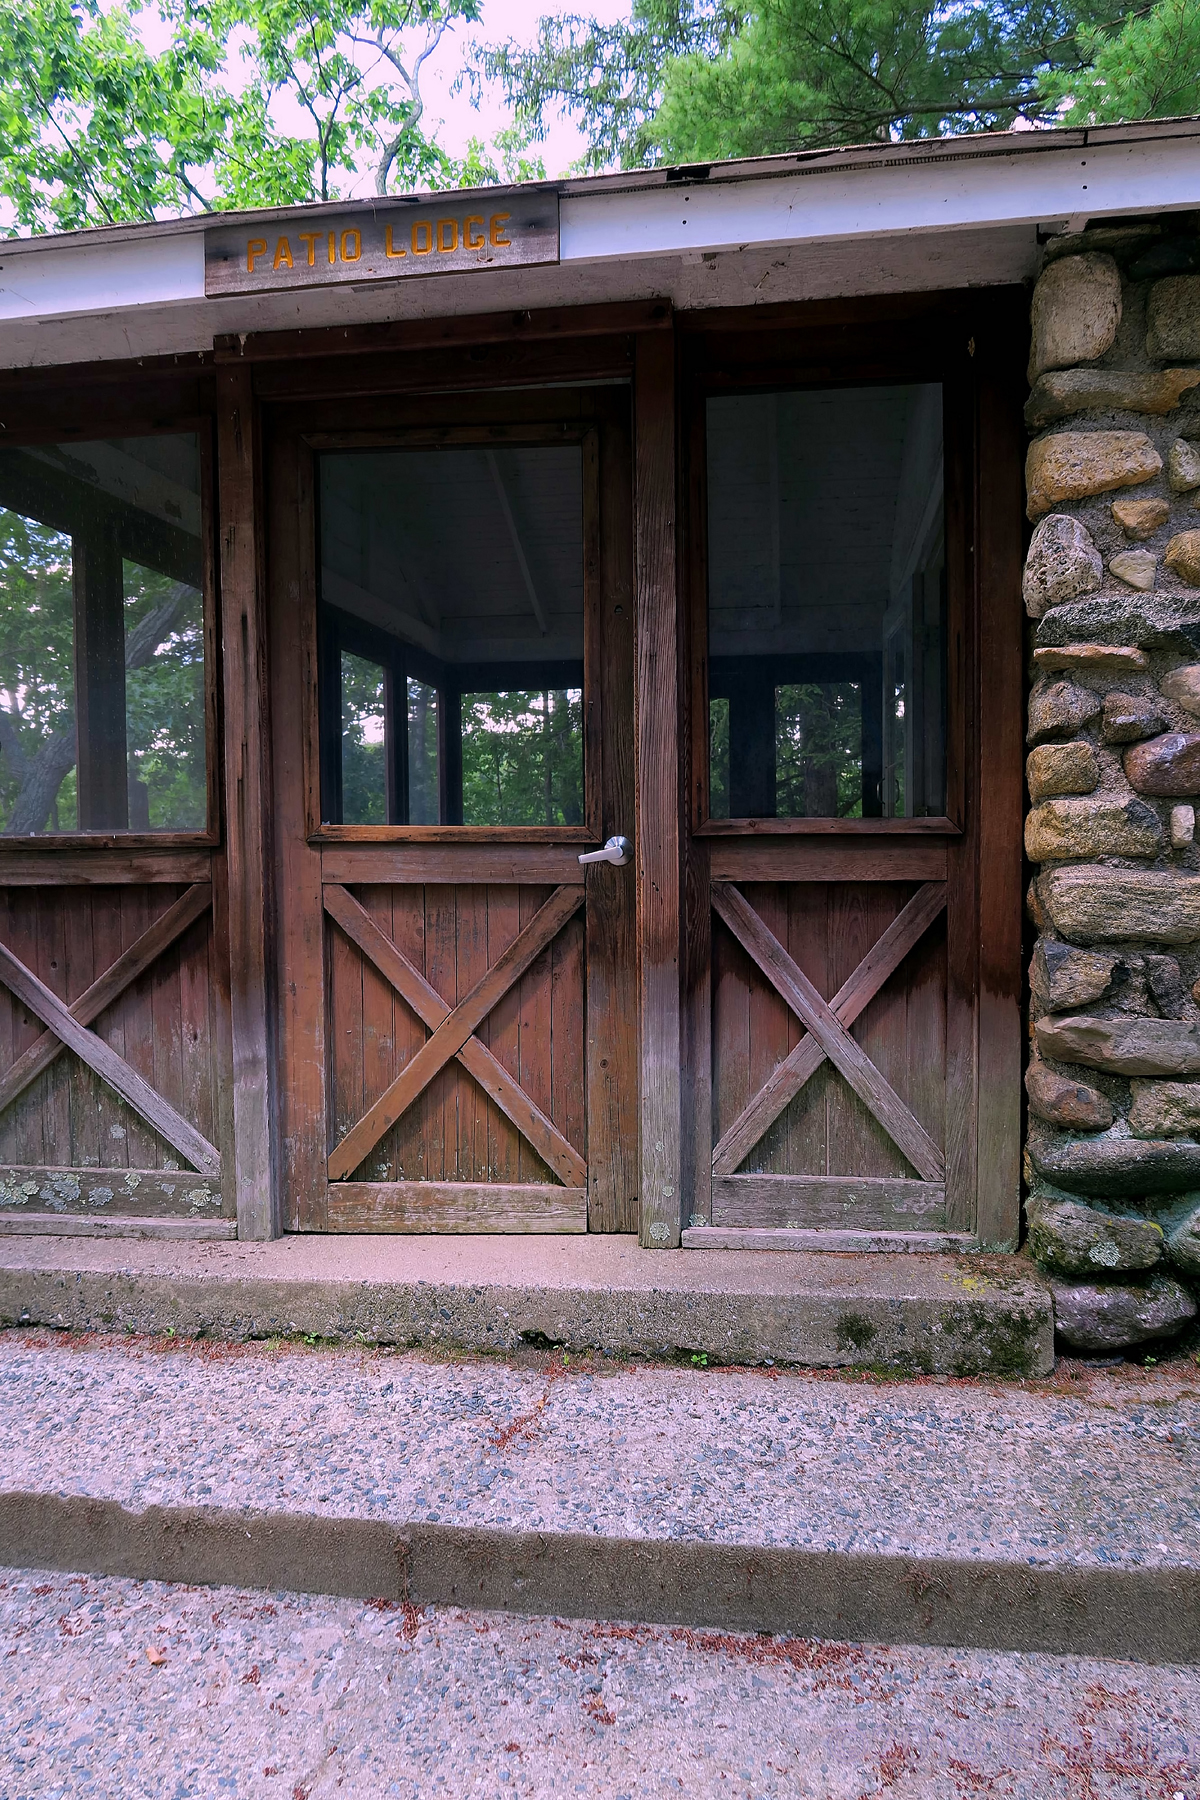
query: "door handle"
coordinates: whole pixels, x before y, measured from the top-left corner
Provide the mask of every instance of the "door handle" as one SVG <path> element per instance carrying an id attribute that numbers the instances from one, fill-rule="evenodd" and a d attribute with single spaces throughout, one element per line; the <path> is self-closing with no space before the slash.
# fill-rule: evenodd
<path id="1" fill-rule="evenodd" d="M 628 839 L 620 834 L 609 837 L 602 849 L 578 855 L 579 864 L 594 864 L 607 863 L 622 867 L 632 860 L 632 849 Z"/>

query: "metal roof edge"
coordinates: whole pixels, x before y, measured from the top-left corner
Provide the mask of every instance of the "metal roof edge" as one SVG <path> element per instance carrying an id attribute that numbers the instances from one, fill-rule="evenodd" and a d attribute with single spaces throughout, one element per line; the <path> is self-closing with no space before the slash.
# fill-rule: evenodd
<path id="1" fill-rule="evenodd" d="M 281 221 L 397 210 L 484 193 L 498 198 L 515 192 L 553 192 L 573 200 L 665 189 L 685 184 L 713 186 L 790 177 L 935 165 L 965 160 L 1044 154 L 1104 146 L 1200 137 L 1200 115 L 1096 126 L 979 133 L 892 143 L 843 146 L 710 163 L 671 165 L 552 180 L 469 189 L 427 190 L 406 194 L 308 203 L 298 206 L 187 214 L 177 218 L 90 227 L 77 231 L 0 239 L 0 261 L 49 249 L 94 248 L 189 235 L 217 227 L 270 219 Z"/>

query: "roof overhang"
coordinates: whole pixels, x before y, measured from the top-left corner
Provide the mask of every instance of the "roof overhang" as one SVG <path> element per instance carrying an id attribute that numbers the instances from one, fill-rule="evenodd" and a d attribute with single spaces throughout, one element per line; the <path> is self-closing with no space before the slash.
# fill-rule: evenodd
<path id="1" fill-rule="evenodd" d="M 1088 221 L 1200 208 L 1200 119 L 1062 131 L 1009 132 L 621 174 L 543 184 L 536 191 L 558 199 L 558 260 L 401 279 L 217 295 L 205 292 L 205 233 L 216 228 L 319 230 L 335 216 L 367 219 L 415 201 L 363 202 L 182 219 L 6 242 L 0 249 L 0 367 L 205 351 L 219 335 L 662 297 L 682 308 L 1010 283 L 1034 274 L 1046 235 L 1080 229 Z M 438 208 L 471 202 L 470 194 L 436 196 Z M 496 205 L 497 189 L 477 191 L 480 207 Z"/>

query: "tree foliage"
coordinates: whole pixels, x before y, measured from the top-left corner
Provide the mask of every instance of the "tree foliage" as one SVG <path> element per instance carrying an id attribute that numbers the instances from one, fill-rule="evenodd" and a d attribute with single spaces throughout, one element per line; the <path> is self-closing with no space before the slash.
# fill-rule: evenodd
<path id="1" fill-rule="evenodd" d="M 583 166 L 699 161 L 871 141 L 891 141 L 1033 123 L 1148 117 L 1200 109 L 1200 0 L 1161 0 L 1130 15 L 1119 0 L 958 0 L 958 4 L 901 4 L 899 0 L 635 0 L 629 22 L 607 27 L 580 16 L 544 19 L 534 47 L 499 46 L 485 55 L 485 71 L 503 81 L 521 122 L 536 133 L 560 110 L 575 117 L 590 141 Z"/>
<path id="2" fill-rule="evenodd" d="M 650 123 L 661 104 L 666 74 L 682 59 L 710 60 L 727 48 L 750 17 L 743 0 L 634 0 L 630 19 L 610 26 L 577 14 L 542 18 L 534 46 L 525 49 L 510 42 L 485 51 L 481 59 L 484 77 L 501 81 L 515 110 L 518 125 L 533 134 L 544 134 L 547 116 L 561 110 L 575 116 L 589 139 L 582 166 L 596 171 L 618 163 L 627 167 L 658 160 L 658 150 Z"/>
<path id="3" fill-rule="evenodd" d="M 544 172 L 517 132 L 500 133 L 494 147 L 475 140 L 462 160 L 451 159 L 426 130 L 421 80 L 429 58 L 449 31 L 478 22 L 481 0 L 145 0 L 0 0 L 0 192 L 17 231 L 61 230 L 196 210 L 248 208 L 334 198 L 365 177 L 377 193 L 537 176 Z M 280 124 L 300 113 L 302 129 Z"/>
<path id="4" fill-rule="evenodd" d="M 1047 95 L 1061 100 L 1063 121 L 1071 125 L 1200 114 L 1200 7 L 1195 0 L 1159 0 L 1159 4 L 1130 13 L 1118 30 L 1110 32 L 1092 28 L 1081 34 L 1087 65 L 1081 76 L 1068 79 L 1058 71 L 1045 82 Z"/>

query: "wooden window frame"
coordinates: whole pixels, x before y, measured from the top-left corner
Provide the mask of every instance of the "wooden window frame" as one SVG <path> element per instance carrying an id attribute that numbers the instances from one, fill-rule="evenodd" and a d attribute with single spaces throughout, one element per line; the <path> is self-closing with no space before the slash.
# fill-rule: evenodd
<path id="1" fill-rule="evenodd" d="M 703 839 L 795 837 L 959 837 L 965 829 L 965 653 L 972 587 L 970 529 L 975 464 L 970 383 L 961 370 L 961 358 L 940 347 L 931 331 L 928 343 L 889 345 L 886 340 L 864 355 L 860 333 L 837 333 L 838 343 L 819 317 L 808 322 L 788 308 L 784 317 L 711 335 L 701 327 L 685 337 L 682 433 L 685 446 L 686 590 L 690 627 L 690 824 L 692 837 Z M 943 815 L 911 818 L 712 818 L 709 811 L 710 788 L 708 612 L 707 400 L 718 395 L 926 383 L 942 386 L 947 593 L 946 664 L 946 808 Z"/>
<path id="2" fill-rule="evenodd" d="M 299 629 L 317 668 L 321 614 L 315 458 L 328 451 L 364 452 L 392 449 L 441 449 L 482 446 L 552 447 L 576 443 L 582 452 L 584 637 L 583 686 L 584 821 L 577 826 L 383 825 L 330 824 L 322 821 L 321 693 L 317 682 L 306 695 L 304 727 L 307 836 L 309 843 L 372 844 L 593 844 L 602 836 L 602 732 L 599 637 L 601 504 L 598 427 L 592 423 L 490 423 L 305 432 L 301 438 L 302 451 L 311 464 L 304 484 L 311 515 L 305 526 L 313 578 L 302 593 Z"/>
<path id="3" fill-rule="evenodd" d="M 166 417 L 107 419 L 101 409 L 83 425 L 73 423 L 4 433 L 3 447 L 16 449 L 60 444 L 66 447 L 113 437 L 145 438 L 196 434 L 200 456 L 201 572 L 205 674 L 206 829 L 198 831 L 74 831 L 17 836 L 0 833 L 0 859 L 36 851 L 50 856 L 143 853 L 185 849 L 214 850 L 222 843 L 221 778 L 219 739 L 221 724 L 218 610 L 219 605 L 217 552 L 215 422 L 211 414 L 189 412 Z M 143 855 L 140 866 L 153 870 L 160 866 L 152 854 Z M 0 866 L 0 881 L 8 879 L 8 871 Z"/>

